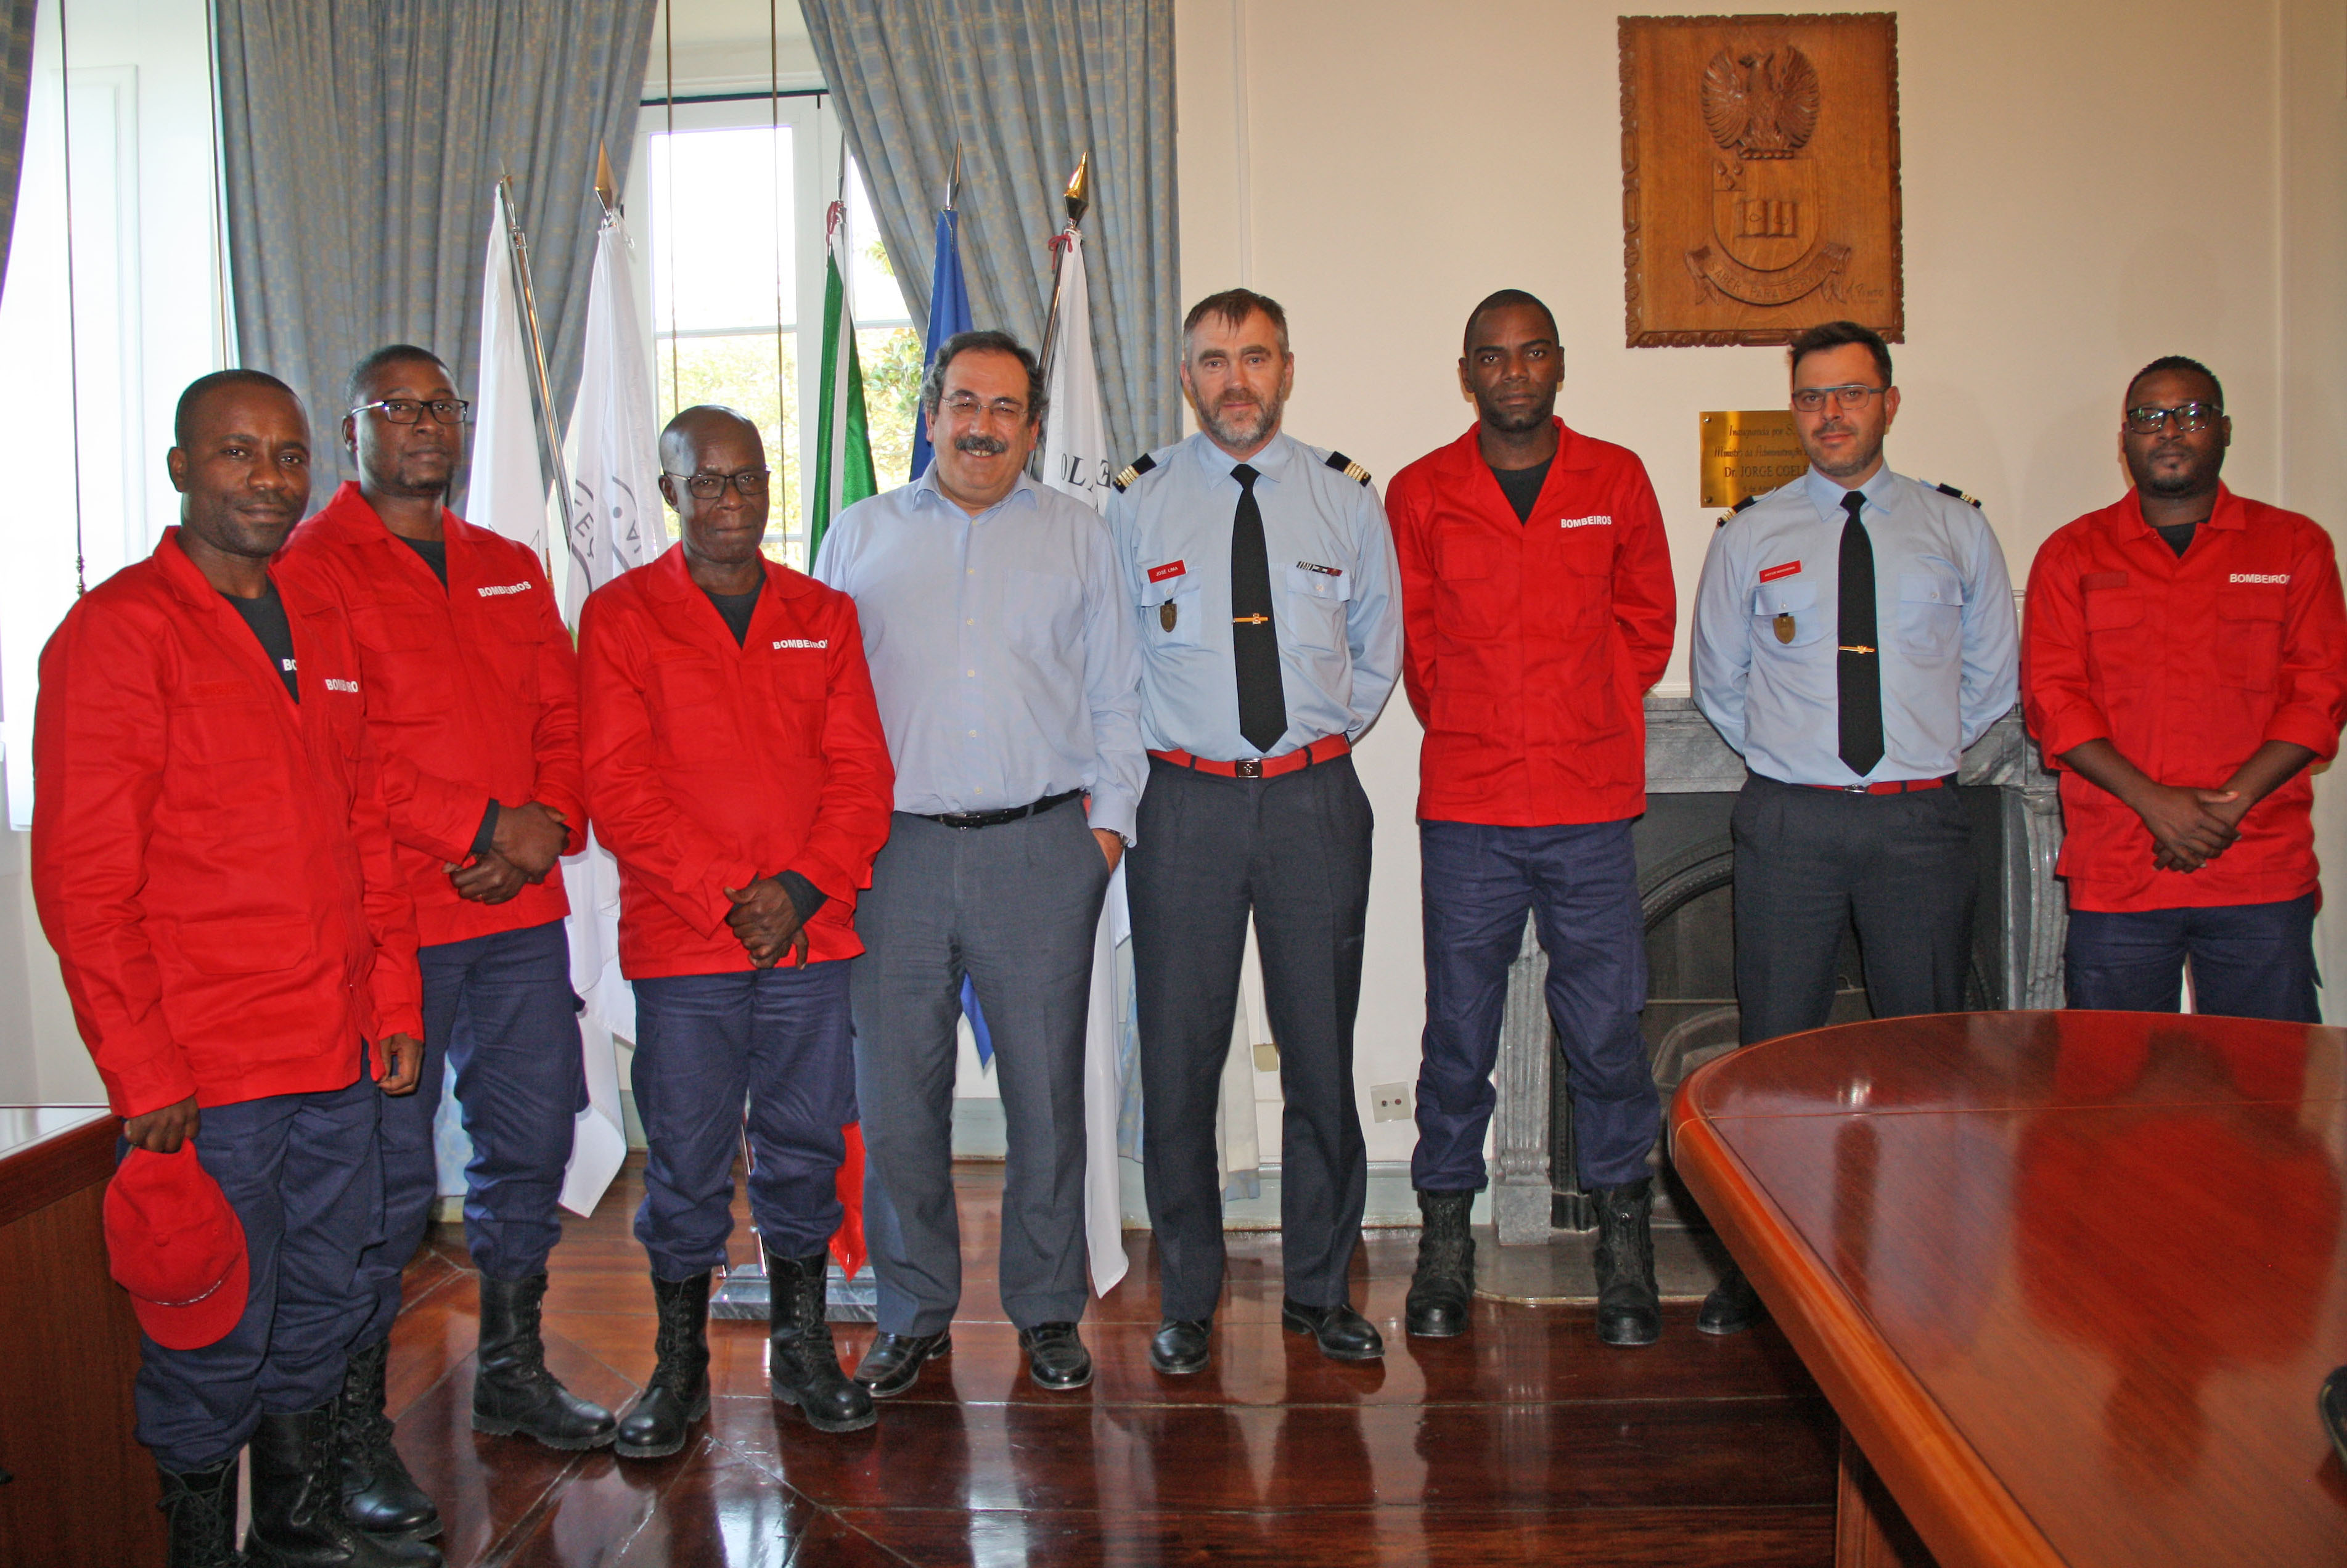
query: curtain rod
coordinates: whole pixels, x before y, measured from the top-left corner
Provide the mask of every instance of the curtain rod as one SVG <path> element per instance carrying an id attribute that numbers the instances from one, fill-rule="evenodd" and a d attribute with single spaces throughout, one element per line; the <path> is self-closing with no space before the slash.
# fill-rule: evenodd
<path id="1" fill-rule="evenodd" d="M 828 87 L 782 89 L 779 93 L 765 91 L 747 91 L 667 97 L 648 97 L 640 100 L 640 107 L 661 107 L 675 105 L 753 101 L 768 101 L 775 97 L 825 97 L 828 95 Z"/>

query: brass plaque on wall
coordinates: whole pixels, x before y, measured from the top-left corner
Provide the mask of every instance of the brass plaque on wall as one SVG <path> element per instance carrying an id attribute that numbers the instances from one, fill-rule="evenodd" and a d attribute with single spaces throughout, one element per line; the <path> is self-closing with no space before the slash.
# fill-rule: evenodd
<path id="1" fill-rule="evenodd" d="M 1904 337 L 1895 16 L 1886 14 L 1620 17 L 1619 26 L 1624 180 L 1626 340 L 1630 347 L 1784 343 L 1804 328 L 1837 319 L 1853 319 L 1898 342 Z"/>
<path id="2" fill-rule="evenodd" d="M 1747 497 L 1767 493 L 1800 476 L 1808 466 L 1790 410 L 1715 411 L 1699 414 L 1699 431 L 1701 505 L 1706 507 L 1731 507 Z"/>

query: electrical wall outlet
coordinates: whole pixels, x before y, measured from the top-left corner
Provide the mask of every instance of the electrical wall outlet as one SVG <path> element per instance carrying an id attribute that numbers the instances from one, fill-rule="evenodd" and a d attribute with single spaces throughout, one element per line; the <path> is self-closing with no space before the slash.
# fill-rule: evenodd
<path id="1" fill-rule="evenodd" d="M 1275 1073 L 1279 1071 L 1280 1062 L 1278 1050 L 1275 1043 L 1262 1042 L 1252 1046 L 1255 1070 L 1259 1072 Z"/>
<path id="2" fill-rule="evenodd" d="M 1410 1120 L 1413 1114 L 1412 1087 L 1406 1083 L 1391 1083 L 1372 1086 L 1370 1091 L 1373 1108 L 1373 1120 L 1378 1122 Z"/>

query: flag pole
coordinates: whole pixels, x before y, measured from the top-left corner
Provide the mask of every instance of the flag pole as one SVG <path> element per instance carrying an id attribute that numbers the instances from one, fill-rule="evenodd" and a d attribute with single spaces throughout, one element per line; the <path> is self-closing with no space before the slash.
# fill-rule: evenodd
<path id="1" fill-rule="evenodd" d="M 1057 325 L 1061 304 L 1061 286 L 1065 253 L 1064 236 L 1079 232 L 1081 220 L 1090 205 L 1089 153 L 1087 149 L 1071 177 L 1063 195 L 1069 220 L 1062 231 L 1062 240 L 1053 241 L 1053 287 L 1040 360 L 1047 374 L 1056 347 Z"/>
<path id="2" fill-rule="evenodd" d="M 518 288 L 523 322 L 531 362 L 543 436 L 551 458 L 567 546 L 571 529 L 572 498 L 567 464 L 561 446 L 559 415 L 554 406 L 535 300 L 526 238 L 512 205 L 510 175 L 502 175 L 497 183 L 497 195 L 506 227 L 509 256 Z M 551 570 L 550 548 L 542 550 L 545 569 L 550 579 Z"/>

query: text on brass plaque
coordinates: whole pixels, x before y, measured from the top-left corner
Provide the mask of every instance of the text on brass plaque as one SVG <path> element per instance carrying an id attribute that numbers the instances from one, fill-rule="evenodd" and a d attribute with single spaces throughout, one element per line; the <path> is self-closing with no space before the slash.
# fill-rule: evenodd
<path id="1" fill-rule="evenodd" d="M 1789 409 L 1705 412 L 1699 415 L 1699 476 L 1702 505 L 1706 507 L 1732 507 L 1751 496 L 1764 494 L 1801 475 L 1808 466 Z"/>

